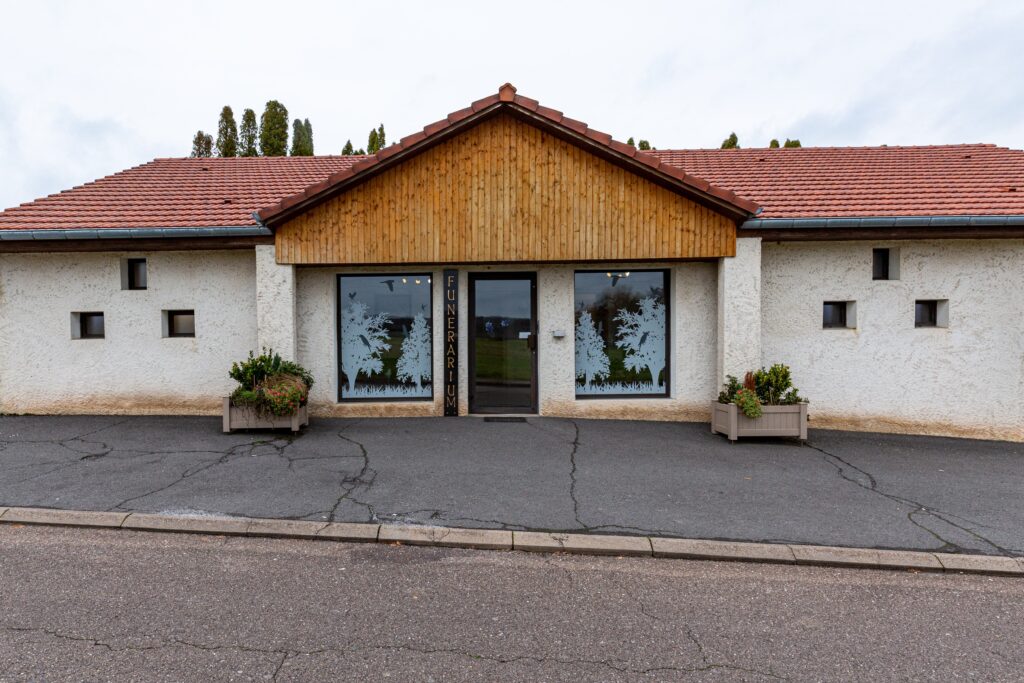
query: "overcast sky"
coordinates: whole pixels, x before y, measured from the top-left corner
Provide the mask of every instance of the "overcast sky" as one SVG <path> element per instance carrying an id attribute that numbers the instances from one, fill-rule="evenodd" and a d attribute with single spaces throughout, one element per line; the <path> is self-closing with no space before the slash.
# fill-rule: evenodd
<path id="1" fill-rule="evenodd" d="M 268 99 L 280 99 L 293 117 L 310 118 L 318 154 L 338 154 L 347 138 L 364 147 L 369 127 L 384 122 L 390 141 L 410 133 L 510 81 L 523 93 L 620 139 L 645 137 L 658 147 L 715 147 L 734 129 L 743 146 L 765 146 L 771 137 L 798 137 L 806 145 L 853 145 L 988 142 L 1024 148 L 1024 3 L 1018 1 L 752 2 L 526 2 L 405 3 L 201 2 L 57 2 L 0 0 L 0 207 L 15 205 L 158 157 L 187 155 L 196 128 L 214 133 L 221 106 L 261 110 Z"/>

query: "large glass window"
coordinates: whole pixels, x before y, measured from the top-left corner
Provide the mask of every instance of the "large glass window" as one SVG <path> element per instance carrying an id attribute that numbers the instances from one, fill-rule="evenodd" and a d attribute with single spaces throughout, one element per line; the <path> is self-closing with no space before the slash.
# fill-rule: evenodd
<path id="1" fill-rule="evenodd" d="M 616 396 L 667 396 L 669 391 L 668 348 L 667 271 L 613 271 L 577 272 L 575 276 L 575 353 L 576 393 L 577 397 Z"/>
<path id="2" fill-rule="evenodd" d="M 431 274 L 382 274 L 377 275 L 342 275 L 338 277 L 340 369 L 339 400 L 432 399 L 432 337 Z"/>

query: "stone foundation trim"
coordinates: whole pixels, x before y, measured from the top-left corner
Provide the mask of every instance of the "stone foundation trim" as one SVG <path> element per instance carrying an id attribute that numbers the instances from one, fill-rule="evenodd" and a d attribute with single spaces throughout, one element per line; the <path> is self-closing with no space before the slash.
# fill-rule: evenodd
<path id="1" fill-rule="evenodd" d="M 122 529 L 144 531 L 358 542 L 370 542 L 474 549 L 562 553 L 793 564 L 833 567 L 948 572 L 1024 577 L 1024 557 L 992 556 L 775 543 L 764 543 L 552 532 L 536 532 L 430 526 L 306 521 L 206 515 L 178 515 L 69 510 L 0 506 L 0 524 L 23 524 Z"/>

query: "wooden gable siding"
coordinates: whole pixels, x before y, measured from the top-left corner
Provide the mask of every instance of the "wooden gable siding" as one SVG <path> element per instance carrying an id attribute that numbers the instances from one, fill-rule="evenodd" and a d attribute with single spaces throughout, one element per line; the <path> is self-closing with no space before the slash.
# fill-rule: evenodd
<path id="1" fill-rule="evenodd" d="M 280 264 L 411 264 L 614 261 L 704 258 L 735 255 L 736 226 L 732 220 L 527 123 L 503 114 L 483 122 L 310 209 L 276 229 L 276 254 Z"/>

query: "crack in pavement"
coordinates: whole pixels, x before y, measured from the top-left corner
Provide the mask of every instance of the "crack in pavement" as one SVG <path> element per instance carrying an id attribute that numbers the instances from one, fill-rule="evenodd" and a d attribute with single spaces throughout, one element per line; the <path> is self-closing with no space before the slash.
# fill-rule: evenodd
<path id="1" fill-rule="evenodd" d="M 130 511 L 127 505 L 139 500 L 168 490 L 205 471 L 233 460 L 253 455 L 253 451 L 263 446 L 270 446 L 279 452 L 288 445 L 278 446 L 272 441 L 260 440 L 255 440 L 247 443 L 237 444 L 224 451 L 190 451 L 191 454 L 205 453 L 216 454 L 216 458 L 212 461 L 200 464 L 193 464 L 188 467 L 173 481 L 138 495 L 127 498 L 109 508 L 108 511 Z M 174 455 L 180 452 L 152 452 L 151 455 Z"/>
<path id="2" fill-rule="evenodd" d="M 72 467 L 81 461 L 101 459 L 115 450 L 104 442 L 87 440 L 84 438 L 128 422 L 132 417 L 125 418 L 83 433 L 62 439 L 8 439 L 0 440 L 0 452 L 6 451 L 9 446 L 25 444 L 32 444 L 37 445 L 44 444 L 56 446 L 81 456 L 74 460 L 63 462 L 54 468 L 10 483 L 20 484 Z M 100 446 L 100 452 L 84 451 L 73 447 L 72 444 L 77 442 L 83 444 L 92 444 Z M 56 464 L 56 462 L 48 462 L 39 464 Z"/>
<path id="3" fill-rule="evenodd" d="M 369 517 L 368 521 L 374 523 L 378 521 L 373 505 L 351 497 L 356 489 L 362 486 L 368 491 L 373 486 L 378 472 L 370 466 L 370 455 L 364 444 L 344 434 L 344 429 L 337 433 L 338 438 L 357 447 L 363 462 L 360 471 L 354 476 L 347 476 L 343 478 L 339 485 L 342 489 L 341 493 L 328 513 L 328 519 L 332 522 L 336 520 L 336 515 L 339 508 L 346 500 L 366 508 Z M 360 423 L 356 422 L 349 425 L 350 427 Z"/>
<path id="4" fill-rule="evenodd" d="M 41 627 L 3 626 L 1 630 L 14 633 L 37 633 L 57 639 L 104 649 L 109 652 L 143 652 L 177 648 L 188 648 L 208 652 L 228 650 L 254 654 L 280 656 L 271 675 L 271 680 L 277 680 L 289 660 L 299 656 L 315 656 L 329 653 L 350 654 L 374 650 L 408 652 L 425 655 L 448 655 L 503 665 L 521 662 L 532 662 L 544 665 L 554 664 L 565 666 L 599 666 L 619 673 L 644 675 L 661 672 L 698 673 L 719 670 L 749 673 L 781 680 L 788 680 L 772 672 L 725 664 L 702 662 L 699 666 L 691 667 L 662 665 L 645 667 L 630 666 L 618 658 L 598 659 L 550 657 L 539 655 L 496 655 L 455 648 L 403 643 L 362 643 L 352 640 L 343 645 L 306 649 L 290 647 L 265 648 L 240 644 L 205 644 L 173 638 L 164 639 L 148 635 L 142 638 L 157 640 L 155 645 L 118 645 L 102 639 L 73 635 Z"/>
<path id="5" fill-rule="evenodd" d="M 808 441 L 806 446 L 824 455 L 823 460 L 836 469 L 839 477 L 865 490 L 912 509 L 906 515 L 909 522 L 934 537 L 942 545 L 933 552 L 950 552 L 961 553 L 970 551 L 964 547 L 945 538 L 937 531 L 914 517 L 920 515 L 934 518 L 988 545 L 1003 555 L 1012 555 L 1013 551 L 1002 546 L 972 529 L 952 521 L 948 518 L 952 517 L 973 524 L 977 524 L 971 520 L 944 512 L 935 508 L 931 508 L 917 501 L 880 490 L 876 478 L 868 472 L 835 454 L 815 445 Z M 867 480 L 867 484 L 847 474 L 846 468 L 859 474 Z"/>
<path id="6" fill-rule="evenodd" d="M 586 524 L 581 520 L 579 508 L 580 507 L 576 492 L 577 482 L 577 465 L 576 458 L 580 443 L 580 429 L 578 423 L 570 418 L 569 422 L 573 425 L 575 433 L 570 454 L 570 487 L 569 491 L 573 506 L 574 517 L 577 524 L 584 529 L 588 528 Z"/>

